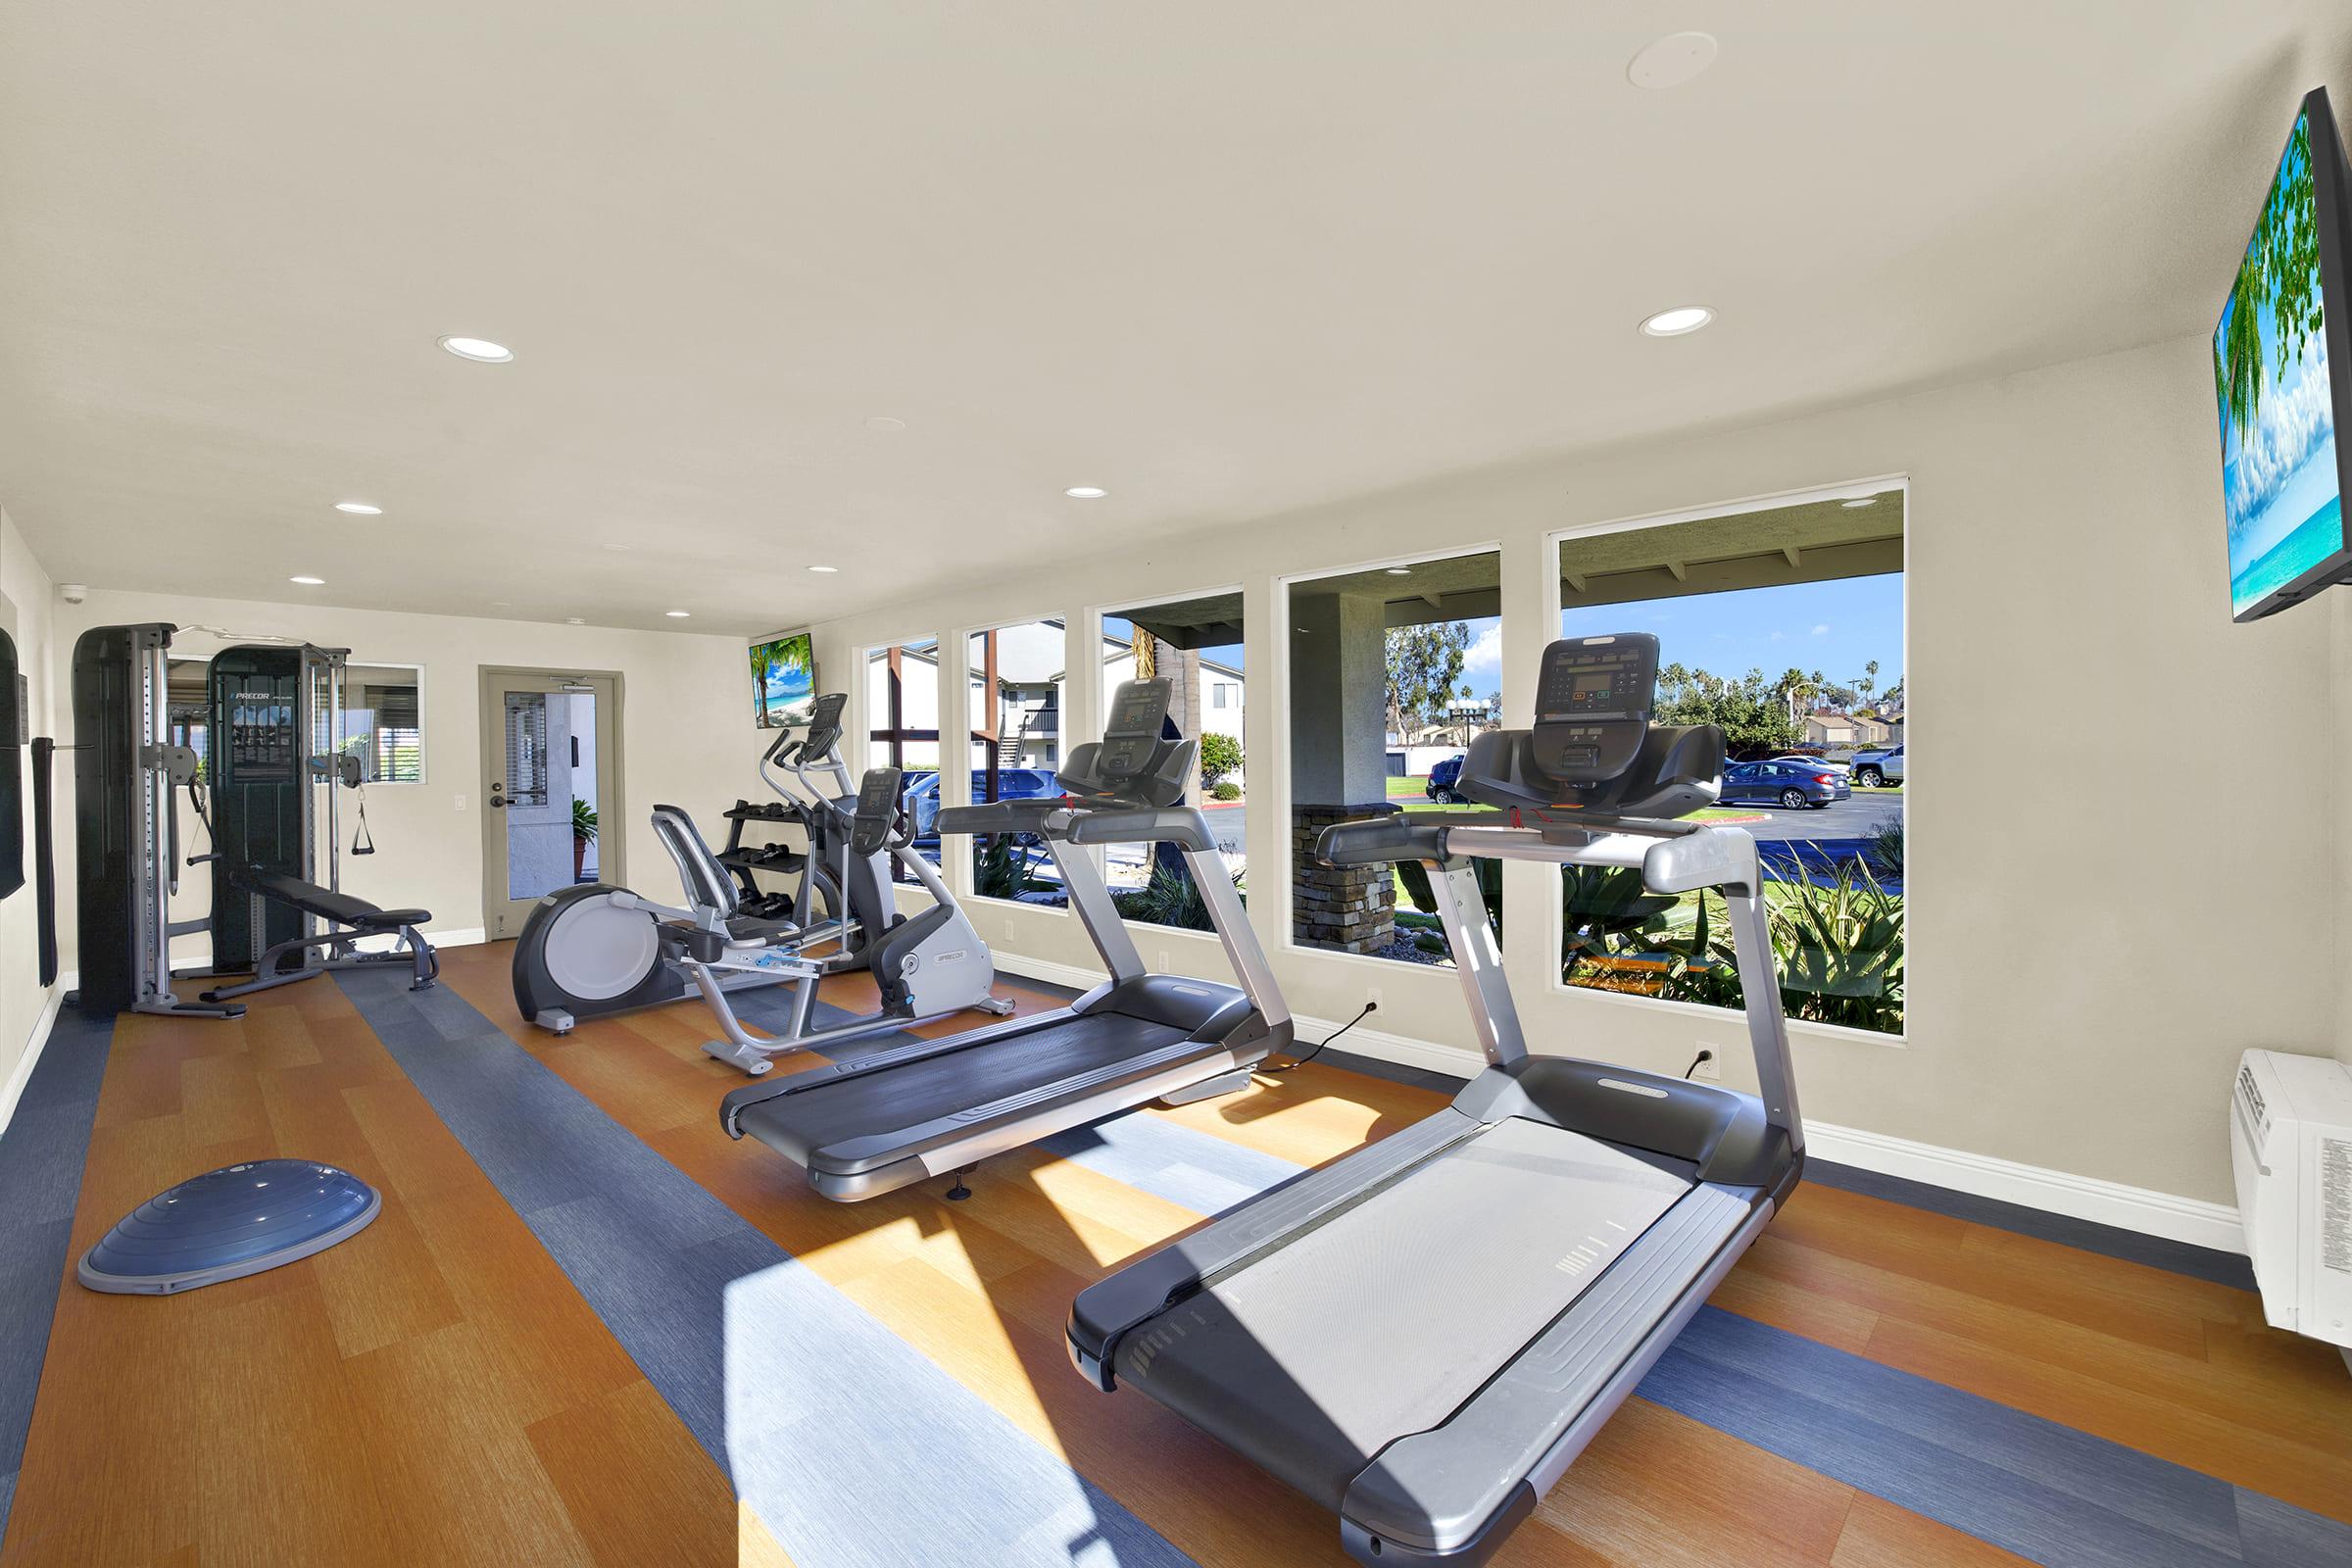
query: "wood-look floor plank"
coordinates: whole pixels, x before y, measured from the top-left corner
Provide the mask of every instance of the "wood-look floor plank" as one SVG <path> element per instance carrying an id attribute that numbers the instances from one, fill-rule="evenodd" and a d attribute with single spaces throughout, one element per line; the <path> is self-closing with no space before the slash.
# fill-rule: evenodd
<path id="1" fill-rule="evenodd" d="M 739 1531 L 735 1500 L 725 1481 L 650 1383 L 640 1377 L 597 1399 L 572 1405 L 529 1426 L 528 1439 L 596 1560 L 603 1564 L 722 1565 L 737 1556 Z M 629 1461 L 616 1472 L 608 1457 L 617 1451 Z"/>
<path id="2" fill-rule="evenodd" d="M 1925 1564 L 1944 1568 L 2032 1568 L 2028 1560 L 1982 1540 L 1862 1492 L 1857 1494 L 1830 1560 L 1833 1568 L 1924 1568 Z"/>
<path id="3" fill-rule="evenodd" d="M 343 1164 L 378 1185 L 386 1205 L 374 1225 L 338 1248 L 285 1267 L 172 1298 L 98 1296 L 63 1281 L 2 1561 L 8 1564 L 177 1562 L 191 1565 L 330 1561 L 346 1564 L 713 1561 L 733 1550 L 738 1519 L 722 1476 L 663 1403 L 611 1403 L 643 1378 L 592 1310 L 424 1102 L 336 986 L 317 982 L 259 998 L 243 1020 L 120 1019 L 74 1225 L 76 1252 L 137 1201 L 188 1175 L 239 1159 L 290 1153 Z M 628 1428 L 629 1444 L 548 1441 L 573 1409 L 589 1409 L 572 1431 Z M 590 1503 L 633 1497 L 628 1533 Z M 701 1542 L 709 1550 L 646 1555 L 646 1541 Z M 663 1454 L 658 1475 L 639 1468 L 642 1451 Z"/>

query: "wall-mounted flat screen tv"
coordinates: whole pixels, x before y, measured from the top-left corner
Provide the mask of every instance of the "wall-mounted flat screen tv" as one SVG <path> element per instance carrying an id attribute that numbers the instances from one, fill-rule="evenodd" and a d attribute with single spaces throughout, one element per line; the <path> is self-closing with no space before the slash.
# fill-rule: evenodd
<path id="1" fill-rule="evenodd" d="M 763 728 L 789 728 L 807 725 L 813 711 L 815 679 L 811 633 L 805 631 L 751 645 L 749 656 L 755 690 L 757 723 Z"/>
<path id="2" fill-rule="evenodd" d="M 2324 88 L 2304 98 L 2213 335 L 2214 367 L 2220 417 L 2231 611 L 2239 622 L 2264 616 L 2352 575 L 2343 519 L 2347 453 L 2338 435 L 2352 424 L 2352 231 L 2347 225 L 2348 172 L 2339 132 Z"/>

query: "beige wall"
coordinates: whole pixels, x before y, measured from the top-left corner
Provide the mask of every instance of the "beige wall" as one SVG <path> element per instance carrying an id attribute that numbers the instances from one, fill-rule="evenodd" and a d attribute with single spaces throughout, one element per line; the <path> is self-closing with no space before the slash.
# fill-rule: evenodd
<path id="1" fill-rule="evenodd" d="M 54 734 L 52 714 L 65 694 L 63 681 L 52 674 L 50 620 L 54 597 L 52 582 L 5 512 L 0 510 L 0 624 L 16 641 L 20 666 L 28 679 L 32 735 Z M 24 781 L 25 886 L 0 902 L 0 1085 L 11 1084 L 52 993 L 37 981 L 37 928 L 34 910 L 30 758 L 28 749 L 23 760 Z M 0 1091 L 0 1121 L 4 1121 L 14 1102 Z M 71 810 L 70 786 L 57 804 L 61 809 Z"/>
<path id="2" fill-rule="evenodd" d="M 648 826 L 655 803 L 683 805 L 713 837 L 725 829 L 720 814 L 740 794 L 759 791 L 754 764 L 763 739 L 754 725 L 746 639 L 340 609 L 321 604 L 264 603 L 94 590 L 80 607 L 58 604 L 53 645 L 59 670 L 67 669 L 75 638 L 90 626 L 165 620 L 183 627 L 173 647 L 210 654 L 225 643 L 193 627 L 216 626 L 241 635 L 281 634 L 353 650 L 354 662 L 422 663 L 426 783 L 368 786 L 366 799 L 377 855 L 342 859 L 344 889 L 379 904 L 422 905 L 435 915 L 429 930 L 473 931 L 483 927 L 480 814 L 489 777 L 480 762 L 478 674 L 481 665 L 619 672 L 623 682 L 623 811 L 604 813 L 607 834 L 624 822 L 628 878 L 657 899 L 676 896 L 677 875 Z M 71 832 L 59 848 L 60 902 L 67 969 L 74 967 Z M 185 880 L 177 913 L 202 912 L 203 877 Z M 342 831 L 346 851 L 352 831 L 347 793 Z M 61 711 L 56 721 L 63 740 L 73 718 Z M 203 948 L 198 937 L 181 939 L 183 948 Z"/>
<path id="3" fill-rule="evenodd" d="M 2247 1045 L 2322 1051 L 2336 1034 L 2336 845 L 2329 615 L 2304 612 L 2238 628 L 2228 617 L 2208 351 L 2193 338 L 2002 379 L 1778 423 L 1479 473 L 1072 564 L 1036 564 L 958 592 L 819 626 L 818 662 L 830 673 L 858 647 L 927 633 L 959 660 L 961 629 L 1037 615 L 1068 616 L 1075 651 L 1095 607 L 1244 580 L 1247 590 L 1251 781 L 1250 860 L 1279 866 L 1285 825 L 1273 768 L 1285 715 L 1271 606 L 1278 576 L 1499 543 L 1504 553 L 1504 696 L 1512 722 L 1530 711 L 1534 661 L 1554 627 L 1548 531 L 1895 473 L 1911 478 L 1907 691 L 1918 725 L 1910 780 L 1910 1038 L 1895 1046 L 1799 1025 L 1794 1032 L 1804 1109 L 1813 1119 L 2211 1200 L 2230 1200 L 2225 1097 L 2234 1056 Z M 1544 867 L 1507 866 L 1509 960 L 1534 1044 L 1679 1073 L 1701 1043 L 1726 1055 L 1726 1081 L 1752 1082 L 1735 1019 L 1549 986 L 1554 894 Z M 1295 1010 L 1344 1020 L 1378 986 L 1383 1006 L 1367 1027 L 1466 1048 L 1461 997 L 1446 974 L 1288 949 L 1273 877 L 1252 875 L 1251 912 Z M 1081 966 L 1093 958 L 1068 915 L 986 905 L 975 909 L 984 937 L 1009 952 Z M 2021 755 L 2011 721 L 2022 693 L 2060 701 L 2084 717 L 2048 756 Z M 1180 933 L 1147 933 L 1141 947 L 1202 974 L 1222 972 L 1213 945 Z M 1070 733 L 1092 734 L 1101 695 L 1074 682 Z"/>

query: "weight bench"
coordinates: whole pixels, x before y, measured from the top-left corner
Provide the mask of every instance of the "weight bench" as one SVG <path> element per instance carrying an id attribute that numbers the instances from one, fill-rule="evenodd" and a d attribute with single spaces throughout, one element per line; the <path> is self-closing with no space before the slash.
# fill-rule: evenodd
<path id="1" fill-rule="evenodd" d="M 205 1002 L 220 1002 L 262 990 L 314 978 L 334 967 L 409 961 L 413 969 L 412 991 L 432 987 L 438 972 L 437 953 L 417 929 L 432 917 L 422 908 L 385 909 L 347 894 L 257 867 L 233 868 L 230 883 L 241 891 L 284 905 L 328 923 L 328 930 L 281 941 L 268 949 L 258 959 L 253 980 L 201 993 Z M 395 948 L 379 952 L 357 952 L 357 941 L 373 936 L 396 936 Z M 281 971 L 279 962 L 297 954 L 304 956 L 299 966 Z M 325 949 L 324 955 L 313 960 L 309 956 L 311 949 Z"/>

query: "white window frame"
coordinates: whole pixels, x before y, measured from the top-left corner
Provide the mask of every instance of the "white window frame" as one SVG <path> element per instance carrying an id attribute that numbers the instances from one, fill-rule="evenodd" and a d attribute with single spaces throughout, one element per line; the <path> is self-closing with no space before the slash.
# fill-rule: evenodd
<path id="1" fill-rule="evenodd" d="M 1276 820 L 1285 825 L 1281 843 L 1288 846 L 1295 800 L 1292 749 L 1292 601 L 1294 586 L 1368 571 L 1486 554 L 1497 556 L 1499 593 L 1497 622 L 1507 630 L 1509 625 L 1509 548 L 1500 540 L 1487 538 L 1438 549 L 1283 574 L 1275 578 L 1273 642 L 1275 673 L 1270 698 L 1274 706 L 1272 734 L 1281 751 L 1281 762 L 1274 785 Z M 1362 966 L 1372 973 L 1402 976 L 1427 975 L 1429 980 L 1402 979 L 1402 985 L 1429 984 L 1448 990 L 1458 989 L 1458 973 L 1449 966 L 1429 965 L 1298 944 L 1295 939 L 1295 880 L 1286 848 L 1277 881 L 1279 890 L 1272 902 L 1277 926 L 1272 943 L 1283 954 Z M 1556 601 L 1556 550 L 1553 546 L 1551 597 Z M 1558 609 L 1555 603 L 1549 624 L 1557 625 Z"/>
<path id="2" fill-rule="evenodd" d="M 1568 541 L 1711 519 L 1787 507 L 1877 495 L 1895 488 L 1903 491 L 1903 680 L 1907 715 L 1910 692 L 1911 571 L 1908 547 L 1916 524 L 1913 486 L 1909 474 L 1897 473 L 1738 499 L 1701 506 L 1569 526 L 1544 535 L 1542 560 L 1546 640 L 1560 636 L 1560 548 Z M 1595 1000 L 1612 1004 L 1656 1009 L 1718 1022 L 1739 1020 L 1738 1011 L 1699 1004 L 1571 985 L 1561 977 L 1559 956 L 1564 939 L 1564 909 L 1555 887 L 1545 911 L 1547 985 L 1551 994 Z M 1793 1019 L 1788 1021 L 1790 1034 L 1907 1050 L 1914 985 L 1909 907 L 1912 875 L 1905 865 L 1905 906 L 1906 1032 L 1897 1034 Z M 1906 777 L 1902 807 L 1907 840 L 1915 817 L 1910 781 Z M 1507 906 L 1507 923 L 1517 923 L 1526 917 L 1515 905 Z"/>

